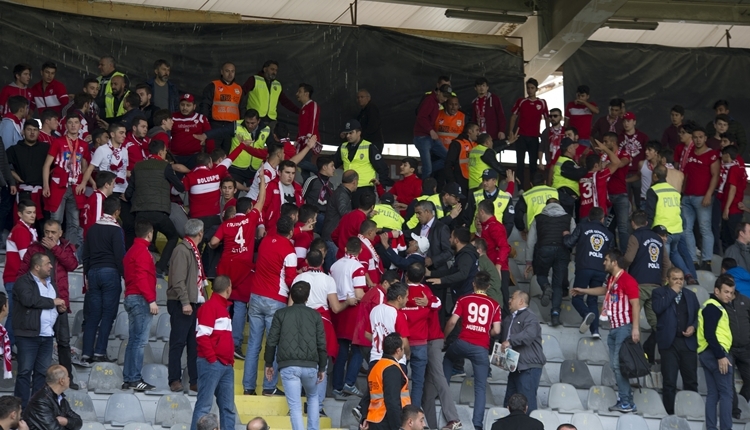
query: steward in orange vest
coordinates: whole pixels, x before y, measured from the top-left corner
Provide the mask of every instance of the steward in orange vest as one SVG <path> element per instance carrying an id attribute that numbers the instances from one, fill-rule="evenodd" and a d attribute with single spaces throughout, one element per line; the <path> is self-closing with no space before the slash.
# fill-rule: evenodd
<path id="1" fill-rule="evenodd" d="M 402 337 L 397 333 L 392 333 L 383 338 L 383 356 L 371 369 L 368 376 L 368 384 L 369 392 L 363 399 L 360 405 L 369 404 L 366 414 L 363 414 L 364 421 L 368 422 L 369 430 L 392 430 L 400 427 L 402 408 L 411 403 L 407 376 L 399 360 L 405 360 Z"/>
<path id="2" fill-rule="evenodd" d="M 438 135 L 441 142 L 445 146 L 446 150 L 449 149 L 450 143 L 463 132 L 466 125 L 464 113 L 459 111 L 459 102 L 457 97 L 451 95 L 445 103 L 445 109 L 439 111 L 434 128 Z"/>
<path id="3" fill-rule="evenodd" d="M 241 119 L 239 107 L 243 92 L 242 87 L 235 82 L 235 66 L 230 61 L 222 65 L 221 72 L 221 78 L 213 81 L 206 86 L 203 91 L 203 95 L 200 107 L 200 113 L 209 119 L 212 129 L 225 128 L 234 128 L 236 122 Z M 228 154 L 230 153 L 231 141 L 231 134 L 230 137 L 214 138 L 215 146 L 224 150 Z"/>
<path id="4" fill-rule="evenodd" d="M 472 123 L 466 126 L 465 131 L 450 143 L 445 161 L 444 173 L 447 183 L 454 182 L 460 185 L 462 190 L 468 190 L 469 164 L 469 154 L 472 149 L 477 146 L 476 139 L 479 135 L 480 129 L 477 124 Z"/>

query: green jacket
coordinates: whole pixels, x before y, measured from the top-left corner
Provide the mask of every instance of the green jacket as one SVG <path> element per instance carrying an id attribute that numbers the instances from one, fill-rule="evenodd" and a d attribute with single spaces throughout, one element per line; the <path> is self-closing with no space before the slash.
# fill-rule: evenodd
<path id="1" fill-rule="evenodd" d="M 272 367 L 275 356 L 279 369 L 292 366 L 312 368 L 316 368 L 321 372 L 326 366 L 328 361 L 324 328 L 321 314 L 303 304 L 296 304 L 277 310 L 274 314 L 271 327 L 268 333 L 264 356 L 266 367 Z"/>
<path id="2" fill-rule="evenodd" d="M 501 279 L 498 271 L 496 267 L 486 255 L 481 255 L 478 260 L 479 270 L 489 272 L 491 279 L 490 286 L 487 291 L 487 295 L 498 303 L 503 307 L 505 298 L 502 296 L 501 287 Z"/>

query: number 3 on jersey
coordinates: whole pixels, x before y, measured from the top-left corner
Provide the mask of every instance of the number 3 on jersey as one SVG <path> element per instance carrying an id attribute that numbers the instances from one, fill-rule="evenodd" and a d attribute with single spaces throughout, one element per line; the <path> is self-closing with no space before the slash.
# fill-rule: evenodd
<path id="1" fill-rule="evenodd" d="M 485 304 L 479 305 L 475 303 L 470 303 L 468 306 L 469 315 L 467 319 L 469 323 L 483 325 L 487 324 L 489 317 L 489 306 Z"/>

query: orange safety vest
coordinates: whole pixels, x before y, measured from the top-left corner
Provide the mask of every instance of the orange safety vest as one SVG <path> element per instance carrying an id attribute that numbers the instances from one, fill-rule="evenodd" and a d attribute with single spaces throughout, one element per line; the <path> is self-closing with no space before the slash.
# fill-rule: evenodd
<path id="1" fill-rule="evenodd" d="M 439 139 L 444 145 L 447 151 L 451 142 L 456 139 L 463 130 L 465 125 L 465 114 L 459 111 L 453 116 L 448 115 L 445 110 L 440 110 L 435 123 L 435 129 L 439 137 Z"/>
<path id="2" fill-rule="evenodd" d="M 370 402 L 367 415 L 367 421 L 375 423 L 381 423 L 386 414 L 386 408 L 384 399 L 383 371 L 390 366 L 397 366 L 407 382 L 401 388 L 401 407 L 411 404 L 410 395 L 408 385 L 408 379 L 399 363 L 390 358 L 381 358 L 373 367 L 368 376 L 368 383 L 370 394 Z"/>
<path id="3" fill-rule="evenodd" d="M 226 84 L 220 80 L 215 80 L 213 83 L 215 88 L 214 92 L 212 108 L 212 120 L 217 121 L 237 121 L 240 119 L 239 110 L 239 105 L 242 95 L 242 88 L 238 83 Z"/>
<path id="4" fill-rule="evenodd" d="M 469 154 L 471 150 L 477 146 L 477 142 L 472 142 L 467 139 L 454 139 L 460 144 L 459 163 L 464 179 L 468 179 L 469 175 Z"/>

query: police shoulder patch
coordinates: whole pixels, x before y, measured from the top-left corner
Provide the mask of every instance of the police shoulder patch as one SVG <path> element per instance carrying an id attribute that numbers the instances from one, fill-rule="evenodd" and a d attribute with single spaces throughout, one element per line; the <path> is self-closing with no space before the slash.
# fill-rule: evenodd
<path id="1" fill-rule="evenodd" d="M 376 159 L 374 160 L 380 160 L 382 159 L 382 155 L 380 154 L 376 154 L 374 158 Z"/>

